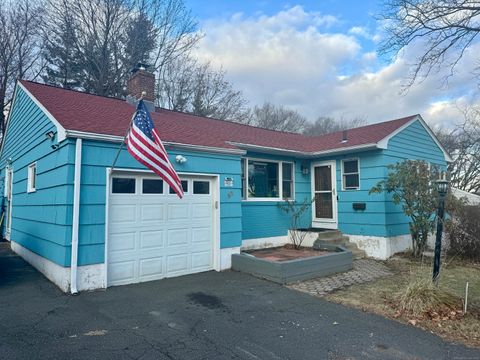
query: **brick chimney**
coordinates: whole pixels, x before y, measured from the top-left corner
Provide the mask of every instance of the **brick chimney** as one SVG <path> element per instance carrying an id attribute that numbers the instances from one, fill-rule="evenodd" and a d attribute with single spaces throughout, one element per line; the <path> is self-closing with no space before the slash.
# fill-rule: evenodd
<path id="1" fill-rule="evenodd" d="M 144 94 L 143 99 L 146 104 L 153 106 L 155 99 L 155 75 L 147 70 L 148 65 L 143 64 L 139 63 L 132 71 L 131 75 L 127 82 L 127 101 L 134 104 L 142 97 L 142 93 Z"/>

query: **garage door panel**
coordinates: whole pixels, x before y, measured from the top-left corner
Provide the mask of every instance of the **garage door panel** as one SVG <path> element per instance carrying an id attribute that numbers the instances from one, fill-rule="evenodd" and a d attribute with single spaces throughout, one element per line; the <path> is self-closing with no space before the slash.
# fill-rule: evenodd
<path id="1" fill-rule="evenodd" d="M 174 246 L 178 246 L 187 245 L 189 242 L 189 233 L 188 229 L 171 229 L 167 231 L 167 246 L 169 247 Z"/>
<path id="2" fill-rule="evenodd" d="M 141 213 L 140 222 L 143 224 L 147 224 L 153 222 L 161 222 L 165 220 L 164 217 L 164 205 L 162 204 L 155 205 L 153 204 L 150 204 L 146 205 L 141 205 Z"/>
<path id="3" fill-rule="evenodd" d="M 109 251 L 113 253 L 126 251 L 130 251 L 135 250 L 136 246 L 136 232 L 129 231 L 131 232 L 114 233 L 110 233 L 109 240 Z"/>
<path id="4" fill-rule="evenodd" d="M 163 249 L 164 247 L 164 232 L 161 230 L 154 230 L 152 231 L 142 231 L 140 234 L 140 241 L 139 248 L 143 250 L 145 249 L 149 250 L 158 249 Z"/>
<path id="5" fill-rule="evenodd" d="M 201 252 L 193 253 L 191 256 L 191 266 L 192 270 L 197 270 L 205 268 L 209 268 L 210 265 L 212 260 L 212 256 L 211 251 L 203 251 L 205 252 Z"/>
<path id="6" fill-rule="evenodd" d="M 118 284 L 131 283 L 135 282 L 135 261 L 131 260 L 133 261 L 111 262 L 109 264 L 109 274 L 112 284 Z"/>
<path id="7" fill-rule="evenodd" d="M 168 274 L 181 272 L 185 272 L 186 273 L 188 269 L 188 258 L 189 258 L 188 254 L 183 253 L 185 254 L 171 255 L 167 256 L 167 269 L 166 269 Z"/>
<path id="8" fill-rule="evenodd" d="M 161 257 L 154 257 L 145 259 L 141 259 L 139 262 L 139 276 L 141 277 L 152 276 L 164 277 L 163 266 L 163 257 L 159 256 Z"/>
<path id="9" fill-rule="evenodd" d="M 210 204 L 193 204 L 193 216 L 191 216 L 195 219 L 210 219 L 212 214 L 212 205 Z"/>
<path id="10" fill-rule="evenodd" d="M 133 204 L 129 205 L 123 204 L 119 204 L 112 207 L 110 211 L 110 225 L 120 224 L 122 225 L 135 224 L 136 220 L 137 212 L 137 207 Z"/>
<path id="11" fill-rule="evenodd" d="M 168 207 L 168 220 L 171 221 L 181 220 L 184 221 L 188 221 L 189 217 L 189 205 L 187 204 L 169 204 Z"/>
<path id="12" fill-rule="evenodd" d="M 193 228 L 192 231 L 192 243 L 206 243 L 210 244 L 212 242 L 211 229 L 210 227 L 205 227 L 203 228 Z"/>

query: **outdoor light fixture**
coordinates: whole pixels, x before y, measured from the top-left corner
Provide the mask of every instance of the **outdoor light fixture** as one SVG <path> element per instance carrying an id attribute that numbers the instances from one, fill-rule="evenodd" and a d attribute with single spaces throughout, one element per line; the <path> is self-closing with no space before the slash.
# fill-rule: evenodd
<path id="1" fill-rule="evenodd" d="M 45 133 L 45 137 L 48 139 L 52 140 L 55 136 L 55 132 L 51 131 L 47 131 L 49 132 Z"/>
<path id="2" fill-rule="evenodd" d="M 181 155 L 177 155 L 175 159 L 177 163 L 181 164 L 185 164 L 183 163 L 187 162 L 187 158 L 185 158 L 185 157 Z"/>
<path id="3" fill-rule="evenodd" d="M 446 194 L 448 190 L 449 182 L 448 180 L 444 179 L 440 179 L 436 181 L 437 186 L 439 195 L 441 197 L 445 197 Z"/>
<path id="4" fill-rule="evenodd" d="M 304 164 L 302 164 L 301 167 L 301 171 L 303 175 L 308 175 L 309 173 L 309 169 L 308 165 Z"/>
<path id="5" fill-rule="evenodd" d="M 441 243 L 442 237 L 444 216 L 445 198 L 448 191 L 449 182 L 446 178 L 445 173 L 442 173 L 440 177 L 436 182 L 439 196 L 439 201 L 437 215 L 437 226 L 435 247 L 435 251 L 433 273 L 433 282 L 437 285 L 440 269 Z"/>

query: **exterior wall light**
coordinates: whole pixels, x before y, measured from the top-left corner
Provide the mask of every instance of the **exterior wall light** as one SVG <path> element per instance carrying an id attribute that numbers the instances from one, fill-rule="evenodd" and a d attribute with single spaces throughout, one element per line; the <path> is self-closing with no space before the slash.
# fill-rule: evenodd
<path id="1" fill-rule="evenodd" d="M 181 155 L 177 155 L 175 158 L 176 162 L 180 164 L 183 164 L 187 162 L 187 158 L 185 158 L 185 157 Z"/>
<path id="2" fill-rule="evenodd" d="M 55 132 L 51 131 L 47 131 L 49 132 L 45 133 L 45 137 L 48 139 L 53 140 L 55 136 Z"/>

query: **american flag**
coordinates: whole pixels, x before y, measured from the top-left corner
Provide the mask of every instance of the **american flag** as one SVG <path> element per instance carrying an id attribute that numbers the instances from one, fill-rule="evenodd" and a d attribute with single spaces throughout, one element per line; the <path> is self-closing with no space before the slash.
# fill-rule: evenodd
<path id="1" fill-rule="evenodd" d="M 126 139 L 127 148 L 129 152 L 135 159 L 161 177 L 175 192 L 181 199 L 184 194 L 180 179 L 168 158 L 167 153 L 156 131 L 148 110 L 142 99 L 138 104 L 137 109 L 134 115 L 130 129 Z"/>

